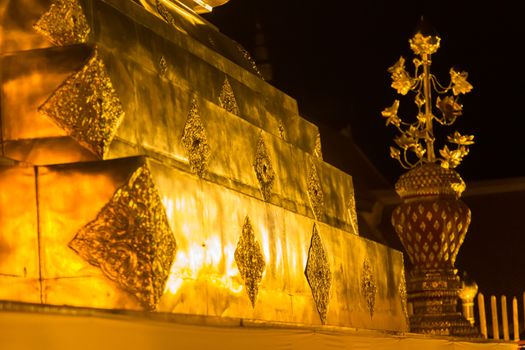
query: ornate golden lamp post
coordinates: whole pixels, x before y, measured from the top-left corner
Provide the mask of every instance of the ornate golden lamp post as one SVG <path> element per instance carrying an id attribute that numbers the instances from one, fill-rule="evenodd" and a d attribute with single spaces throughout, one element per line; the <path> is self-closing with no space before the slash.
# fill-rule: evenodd
<path id="1" fill-rule="evenodd" d="M 462 106 L 458 100 L 460 95 L 472 91 L 472 85 L 467 82 L 467 73 L 450 69 L 450 84 L 443 86 L 430 71 L 431 57 L 439 48 L 440 39 L 437 35 L 429 34 L 420 30 L 409 41 L 412 50 L 416 56 L 412 61 L 415 67 L 414 76 L 405 71 L 405 60 L 402 56 L 389 70 L 392 77 L 392 87 L 401 95 L 414 93 L 417 113 L 413 121 L 408 121 L 398 115 L 399 99 L 381 113 L 386 120 L 386 125 L 393 125 L 401 134 L 394 139 L 396 145 L 390 147 L 391 157 L 398 160 L 403 167 L 410 170 L 401 176 L 394 187 L 404 202 L 393 211 L 392 223 L 414 267 L 407 279 L 408 301 L 412 303 L 414 313 L 410 316 L 411 332 L 459 336 L 477 336 L 477 330 L 457 311 L 458 293 L 462 286 L 454 263 L 470 222 L 470 210 L 459 198 L 466 184 L 454 169 L 468 153 L 468 148 L 473 142 L 473 136 L 463 135 L 456 131 L 446 139 L 450 145 L 444 145 L 436 156 L 435 147 L 434 123 L 441 126 L 451 126 L 462 113 Z"/>

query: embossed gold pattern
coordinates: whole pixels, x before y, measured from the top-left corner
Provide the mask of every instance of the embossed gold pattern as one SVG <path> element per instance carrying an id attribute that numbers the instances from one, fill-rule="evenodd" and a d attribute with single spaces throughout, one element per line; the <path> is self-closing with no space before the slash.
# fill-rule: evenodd
<path id="1" fill-rule="evenodd" d="M 126 183 L 117 190 L 111 199 L 101 210 L 95 219 L 83 227 L 75 236 L 68 245 L 89 263 L 100 268 L 106 277 L 115 282 L 118 286 L 136 297 L 147 310 L 154 310 L 163 294 L 168 275 L 175 256 L 176 243 L 168 222 L 164 207 L 154 184 L 147 166 L 143 165 L 134 171 Z"/>
<path id="2" fill-rule="evenodd" d="M 78 44 L 87 42 L 90 31 L 86 17 L 81 6 L 77 0 L 54 0 L 51 5 L 48 11 L 42 15 L 34 25 L 34 29 L 43 35 L 55 45 L 60 46 Z"/>
<path id="3" fill-rule="evenodd" d="M 407 320 L 407 324 L 409 322 L 408 307 L 407 295 L 406 282 L 405 272 L 404 267 L 401 271 L 400 279 L 398 287 L 398 291 L 400 296 L 402 308 L 404 314 Z"/>
<path id="4" fill-rule="evenodd" d="M 264 199 L 267 201 L 270 199 L 273 183 L 275 178 L 275 174 L 270 157 L 269 157 L 262 133 L 261 134 L 257 143 L 254 165 L 255 172 L 260 185 L 261 191 Z"/>
<path id="5" fill-rule="evenodd" d="M 182 139 L 182 143 L 187 153 L 190 165 L 191 171 L 201 177 L 203 177 L 207 169 L 209 157 L 210 157 L 210 150 L 207 139 L 206 131 L 199 115 L 197 100 L 194 96 L 192 100 L 187 120 L 184 129 Z"/>
<path id="6" fill-rule="evenodd" d="M 231 113 L 239 116 L 239 111 L 235 96 L 232 88 L 227 77 L 226 77 L 220 92 L 219 101 L 222 108 Z"/>
<path id="7" fill-rule="evenodd" d="M 318 133 L 315 140 L 314 153 L 314 154 L 318 159 L 322 160 L 323 158 L 322 150 L 321 137 L 320 133 Z"/>
<path id="8" fill-rule="evenodd" d="M 283 120 L 279 120 L 278 130 L 280 138 L 286 141 L 287 139 L 287 135 L 286 130 L 282 121 Z"/>
<path id="9" fill-rule="evenodd" d="M 324 215 L 324 194 L 322 190 L 319 178 L 315 164 L 311 161 L 308 177 L 308 193 L 310 200 L 311 205 L 314 215 L 317 220 L 322 220 Z"/>
<path id="10" fill-rule="evenodd" d="M 374 272 L 367 257 L 363 263 L 361 275 L 361 292 L 366 301 L 366 305 L 370 313 L 370 317 L 372 317 L 375 309 L 375 302 L 377 290 L 377 286 L 376 279 Z"/>
<path id="11" fill-rule="evenodd" d="M 39 111 L 48 117 L 67 132 L 71 137 L 100 158 L 104 158 L 116 132 L 124 116 L 124 112 L 120 101 L 113 86 L 104 64 L 96 49 L 92 56 L 80 71 L 70 77 L 39 107 Z"/>
<path id="12" fill-rule="evenodd" d="M 167 73 L 168 69 L 168 65 L 166 60 L 164 56 L 161 56 L 160 60 L 159 61 L 159 76 L 161 77 L 165 77 Z"/>
<path id="13" fill-rule="evenodd" d="M 318 313 L 319 313 L 322 323 L 326 323 L 326 319 L 330 298 L 330 292 L 332 281 L 332 276 L 328 259 L 315 223 L 314 223 L 311 240 L 305 272 L 306 277 L 311 289 Z"/>
<path id="14" fill-rule="evenodd" d="M 466 187 L 465 183 L 458 173 L 451 169 L 446 169 L 436 164 L 428 163 L 413 169 L 400 176 L 399 180 L 395 183 L 395 188 L 400 197 L 405 198 L 424 196 L 450 196 L 459 198 Z"/>
<path id="15" fill-rule="evenodd" d="M 246 217 L 242 229 L 242 233 L 236 248 L 234 255 L 236 263 L 243 280 L 249 298 L 253 307 L 255 307 L 259 286 L 266 265 L 263 253 L 259 244 L 255 239 L 254 231 L 250 221 L 249 217 Z"/>

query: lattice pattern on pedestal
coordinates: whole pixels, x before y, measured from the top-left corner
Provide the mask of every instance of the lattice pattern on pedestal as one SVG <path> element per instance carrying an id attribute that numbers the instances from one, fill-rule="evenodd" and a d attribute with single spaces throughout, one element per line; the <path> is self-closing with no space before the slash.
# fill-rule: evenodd
<path id="1" fill-rule="evenodd" d="M 445 268 L 453 266 L 460 247 L 466 234 L 470 221 L 470 211 L 466 205 L 459 200 L 442 199 L 444 200 L 412 202 L 400 205 L 393 211 L 392 222 L 412 262 L 426 268 Z"/>
<path id="2" fill-rule="evenodd" d="M 168 222 L 164 207 L 154 184 L 147 166 L 143 165 L 132 174 L 126 183 L 117 190 L 109 202 L 104 206 L 95 219 L 83 227 L 68 245 L 89 263 L 100 268 L 106 277 L 115 282 L 118 286 L 136 297 L 146 309 L 151 310 L 155 309 L 164 291 L 165 286 L 176 251 L 176 243 Z"/>

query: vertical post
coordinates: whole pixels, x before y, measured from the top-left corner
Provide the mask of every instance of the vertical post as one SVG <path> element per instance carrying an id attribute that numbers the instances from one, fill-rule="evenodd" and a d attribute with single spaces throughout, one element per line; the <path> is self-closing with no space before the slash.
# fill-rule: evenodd
<path id="1" fill-rule="evenodd" d="M 493 335 L 493 339 L 498 340 L 500 339 L 499 336 L 498 313 L 497 315 L 497 303 L 496 296 L 492 295 L 491 298 L 491 309 L 492 323 Z"/>
<path id="2" fill-rule="evenodd" d="M 519 335 L 519 331 L 518 304 L 517 299 L 515 296 L 512 301 L 513 317 L 513 327 L 514 337 L 514 341 L 518 341 L 520 340 Z"/>
<path id="3" fill-rule="evenodd" d="M 484 295 L 480 292 L 478 295 L 478 306 L 480 325 L 480 331 L 483 338 L 486 339 L 488 338 L 487 326 L 486 321 L 486 316 L 484 299 Z"/>
<path id="4" fill-rule="evenodd" d="M 503 337 L 505 341 L 509 341 L 510 340 L 509 331 L 508 317 L 507 306 L 507 300 L 505 295 L 502 295 L 501 298 L 502 319 L 503 333 Z"/>

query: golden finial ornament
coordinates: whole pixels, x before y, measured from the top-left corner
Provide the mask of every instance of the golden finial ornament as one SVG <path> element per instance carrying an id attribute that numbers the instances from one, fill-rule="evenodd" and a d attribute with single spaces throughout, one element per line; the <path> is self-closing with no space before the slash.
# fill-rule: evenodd
<path id="1" fill-rule="evenodd" d="M 397 62 L 388 69 L 392 79 L 391 87 L 395 89 L 400 95 L 406 95 L 410 92 L 415 94 L 414 99 L 418 111 L 414 121 L 408 121 L 398 113 L 400 102 L 397 98 L 392 105 L 384 109 L 381 114 L 386 120 L 386 125 L 392 125 L 397 128 L 400 134 L 394 140 L 396 145 L 390 147 L 390 154 L 392 158 L 397 159 L 406 170 L 427 163 L 436 163 L 445 168 L 454 168 L 458 166 L 469 151 L 469 146 L 474 143 L 474 135 L 463 135 L 456 131 L 447 137 L 448 144 L 443 146 L 436 156 L 435 147 L 434 123 L 444 126 L 451 126 L 463 112 L 463 108 L 459 101 L 460 95 L 470 92 L 473 87 L 467 80 L 468 73 L 457 71 L 453 68 L 449 69 L 450 83 L 444 87 L 430 71 L 431 63 L 431 57 L 440 47 L 441 37 L 421 29 L 408 41 L 412 50 L 416 56 L 412 61 L 414 68 L 413 76 L 405 68 L 405 58 L 401 56 Z"/>

